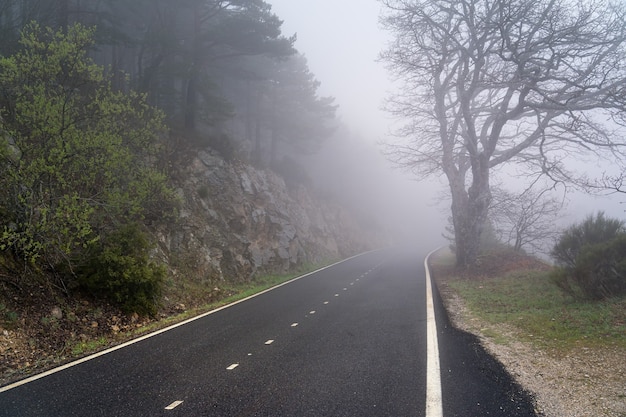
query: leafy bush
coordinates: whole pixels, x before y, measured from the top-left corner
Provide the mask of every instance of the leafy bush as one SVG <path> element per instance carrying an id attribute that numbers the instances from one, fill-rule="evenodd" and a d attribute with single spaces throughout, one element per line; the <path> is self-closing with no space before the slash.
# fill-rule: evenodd
<path id="1" fill-rule="evenodd" d="M 626 236 L 623 223 L 619 220 L 605 218 L 604 213 L 599 213 L 595 218 L 591 216 L 579 224 L 572 226 L 564 232 L 552 251 L 553 256 L 560 267 L 552 275 L 553 279 L 561 289 L 573 296 L 598 300 L 626 294 Z"/>
<path id="2" fill-rule="evenodd" d="M 232 161 L 236 156 L 236 149 L 235 145 L 233 141 L 228 135 L 224 134 L 218 134 L 211 136 L 209 141 L 209 145 L 214 149 L 227 161 Z"/>
<path id="3" fill-rule="evenodd" d="M 151 248 L 150 240 L 137 224 L 130 224 L 122 227 L 109 235 L 101 242 L 96 243 L 91 246 L 88 255 L 78 268 L 77 273 L 79 285 L 82 289 L 96 296 L 105 298 L 114 303 L 118 304 L 125 312 L 136 312 L 142 314 L 155 314 L 166 271 L 164 267 L 150 260 L 149 255 Z"/>
<path id="4" fill-rule="evenodd" d="M 626 294 L 626 234 L 622 234 L 608 242 L 594 245 L 589 245 L 585 246 L 579 255 L 575 272 L 576 276 L 576 280 L 585 294 L 595 299 L 603 299 Z"/>
<path id="5" fill-rule="evenodd" d="M 606 218 L 603 212 L 599 212 L 596 217 L 588 216 L 584 221 L 579 224 L 575 224 L 564 231 L 552 251 L 551 255 L 556 260 L 558 265 L 571 268 L 575 267 L 579 256 L 584 246 L 604 243 L 616 237 L 621 233 L 624 233 L 624 224 L 621 220 Z"/>
<path id="6" fill-rule="evenodd" d="M 66 32 L 43 29 L 33 22 L 24 29 L 21 41 L 22 49 L 13 56 L 0 57 L 0 222 L 0 249 L 24 261 L 24 265 L 34 265 L 36 270 L 62 269 L 69 259 L 79 259 L 82 252 L 100 239 L 100 230 L 112 230 L 116 224 L 134 222 L 156 223 L 162 221 L 165 211 L 174 208 L 174 192 L 168 188 L 165 176 L 156 170 L 154 162 L 162 149 L 161 139 L 164 129 L 162 112 L 149 106 L 144 96 L 135 92 L 124 93 L 113 90 L 103 68 L 94 64 L 87 53 L 92 44 L 93 31 L 78 25 L 70 26 Z"/>

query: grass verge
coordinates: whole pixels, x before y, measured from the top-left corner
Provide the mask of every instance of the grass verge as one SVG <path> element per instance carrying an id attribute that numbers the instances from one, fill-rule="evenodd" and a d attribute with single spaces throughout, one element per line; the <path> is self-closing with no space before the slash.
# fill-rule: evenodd
<path id="1" fill-rule="evenodd" d="M 236 283 L 223 283 L 220 288 L 221 297 L 215 301 L 204 304 L 198 307 L 188 309 L 182 312 L 164 317 L 158 320 L 151 321 L 139 327 L 113 335 L 112 334 L 107 338 L 102 337 L 94 341 L 78 341 L 69 349 L 75 357 L 85 356 L 107 347 L 159 330 L 226 305 L 230 304 L 281 284 L 327 265 L 326 263 L 319 265 L 304 265 L 296 271 L 284 274 L 268 275 L 262 276 L 248 282 Z"/>
<path id="2" fill-rule="evenodd" d="M 448 265 L 444 280 L 446 285 L 461 298 L 471 314 L 494 328 L 481 329 L 483 334 L 498 343 L 507 343 L 507 337 L 496 329 L 501 325 L 514 330 L 515 337 L 521 340 L 530 342 L 539 347 L 563 353 L 573 349 L 584 347 L 592 348 L 615 347 L 626 349 L 626 299 L 617 299 L 601 302 L 587 302 L 574 299 L 566 295 L 554 284 L 546 270 L 516 269 L 500 275 L 476 278 L 468 277 L 461 277 L 449 268 L 449 259 L 438 257 L 434 261 L 438 267 Z M 499 262 L 507 262 L 500 257 Z"/>
<path id="3" fill-rule="evenodd" d="M 164 292 L 162 307 L 157 317 L 143 317 L 136 315 L 123 315 L 120 310 L 107 304 L 85 299 L 73 299 L 66 302 L 49 300 L 48 293 L 42 288 L 31 290 L 30 296 L 37 295 L 41 301 L 39 310 L 30 308 L 20 311 L 0 297 L 0 385 L 4 385 L 63 364 L 115 346 L 133 339 L 170 326 L 242 299 L 327 265 L 331 261 L 313 265 L 307 265 L 286 274 L 260 276 L 250 281 L 234 283 L 225 280 L 198 282 L 180 277 L 179 281 Z M 60 312 L 61 318 L 52 315 L 51 310 L 55 306 Z M 16 292 L 10 299 L 19 301 L 20 293 Z"/>

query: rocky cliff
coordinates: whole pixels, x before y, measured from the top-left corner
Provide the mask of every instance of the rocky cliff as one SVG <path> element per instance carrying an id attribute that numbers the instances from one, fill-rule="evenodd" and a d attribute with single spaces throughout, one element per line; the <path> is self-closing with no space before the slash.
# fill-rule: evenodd
<path id="1" fill-rule="evenodd" d="M 179 168 L 177 187 L 183 203 L 178 224 L 160 236 L 160 243 L 169 257 L 174 274 L 179 269 L 195 275 L 199 279 L 215 282 L 223 280 L 236 281 L 249 280 L 257 274 L 287 271 L 304 264 L 313 264 L 345 257 L 377 246 L 377 233 L 360 222 L 344 208 L 316 197 L 303 185 L 287 186 L 283 178 L 269 170 L 260 170 L 240 162 L 228 162 L 212 151 L 203 150 L 189 157 L 183 168 Z"/>

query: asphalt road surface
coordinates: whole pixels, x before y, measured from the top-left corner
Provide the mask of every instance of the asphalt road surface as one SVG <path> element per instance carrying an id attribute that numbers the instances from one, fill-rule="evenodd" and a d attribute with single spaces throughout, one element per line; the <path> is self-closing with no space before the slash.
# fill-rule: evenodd
<path id="1" fill-rule="evenodd" d="M 426 392 L 426 291 L 423 261 L 425 253 L 404 253 L 376 251 L 353 258 L 189 323 L 28 383 L 0 392 L 0 416 L 14 417 L 29 416 L 312 416 L 424 416 Z M 498 363 L 486 354 L 472 336 L 452 329 L 435 293 L 444 416 L 535 416 L 530 398 L 514 384 Z"/>

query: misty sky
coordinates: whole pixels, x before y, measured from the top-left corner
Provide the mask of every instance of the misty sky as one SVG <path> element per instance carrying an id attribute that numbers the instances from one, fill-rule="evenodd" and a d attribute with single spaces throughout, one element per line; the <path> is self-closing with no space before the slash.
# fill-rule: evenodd
<path id="1" fill-rule="evenodd" d="M 339 114 L 342 120 L 361 135 L 372 142 L 382 138 L 387 133 L 388 117 L 380 108 L 382 101 L 390 87 L 386 71 L 381 63 L 376 62 L 379 53 L 386 45 L 386 33 L 379 29 L 378 20 L 380 5 L 376 0 L 268 0 L 273 10 L 283 21 L 283 32 L 287 37 L 297 33 L 296 48 L 307 57 L 310 69 L 321 83 L 320 93 L 325 96 L 330 95 L 336 97 L 336 102 L 340 105 Z"/>
<path id="2" fill-rule="evenodd" d="M 381 109 L 384 99 L 392 87 L 383 64 L 377 61 L 379 53 L 386 47 L 387 35 L 378 26 L 380 6 L 376 0 L 268 0 L 273 10 L 284 22 L 282 27 L 284 36 L 297 35 L 296 49 L 306 56 L 311 71 L 321 83 L 319 95 L 335 97 L 339 106 L 338 115 L 352 133 L 342 146 L 352 147 L 351 161 L 332 162 L 336 165 L 344 163 L 334 170 L 327 161 L 323 163 L 329 177 L 340 186 L 344 183 L 343 195 L 351 199 L 354 204 L 376 211 L 380 218 L 390 222 L 386 227 L 400 233 L 400 239 L 419 238 L 431 241 L 440 239 L 446 217 L 432 205 L 433 198 L 439 186 L 416 181 L 407 175 L 393 169 L 380 153 L 379 143 L 387 137 L 391 120 L 386 112 Z M 321 159 L 330 157 L 328 150 L 320 155 Z M 360 145 L 364 149 L 354 149 Z"/>
<path id="3" fill-rule="evenodd" d="M 320 94 L 334 96 L 339 107 L 339 116 L 358 137 L 370 144 L 386 140 L 392 121 L 388 114 L 381 109 L 384 99 L 393 88 L 383 64 L 377 61 L 378 55 L 386 46 L 389 35 L 381 29 L 378 22 L 381 6 L 377 0 L 268 0 L 273 10 L 283 21 L 283 32 L 287 37 L 297 33 L 296 49 L 307 57 L 310 69 L 321 83 Z M 592 197 L 578 193 L 572 193 L 568 195 L 569 203 L 563 212 L 563 223 L 569 224 L 591 213 L 602 210 L 612 217 L 626 219 L 625 207 L 626 195 L 615 195 L 608 197 Z M 446 189 L 445 184 L 429 182 L 418 189 L 414 187 L 398 194 L 408 196 L 425 192 L 424 196 L 418 196 L 422 203 L 427 199 L 432 203 L 433 197 Z M 439 211 L 447 210 L 447 204 L 440 205 Z M 433 212 L 431 207 L 426 216 L 431 217 Z M 407 210 L 416 210 L 414 204 Z M 441 213 L 436 223 L 441 222 Z"/>

